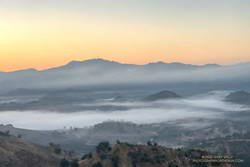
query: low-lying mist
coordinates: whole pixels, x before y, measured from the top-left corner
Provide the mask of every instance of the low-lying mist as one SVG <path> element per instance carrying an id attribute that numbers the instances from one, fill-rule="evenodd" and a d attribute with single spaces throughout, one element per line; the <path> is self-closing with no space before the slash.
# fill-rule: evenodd
<path id="1" fill-rule="evenodd" d="M 0 112 L 0 122 L 3 124 L 12 124 L 16 127 L 21 128 L 39 130 L 48 130 L 61 129 L 65 127 L 87 127 L 106 121 L 127 121 L 139 124 L 160 123 L 164 122 L 182 120 L 194 118 L 215 119 L 221 118 L 221 119 L 225 118 L 227 113 L 248 110 L 246 106 L 234 104 L 223 101 L 224 97 L 229 93 L 224 91 L 219 91 L 217 92 L 210 92 L 210 93 L 183 99 L 165 100 L 153 102 L 114 102 L 110 100 L 103 100 L 95 103 L 98 105 L 102 105 L 107 104 L 117 106 L 124 106 L 129 108 L 129 110 L 121 111 L 100 111 L 94 110 L 74 112 L 69 113 L 61 112 L 51 112 L 46 110 L 34 111 L 6 111 Z M 88 104 L 79 104 L 83 106 Z"/>

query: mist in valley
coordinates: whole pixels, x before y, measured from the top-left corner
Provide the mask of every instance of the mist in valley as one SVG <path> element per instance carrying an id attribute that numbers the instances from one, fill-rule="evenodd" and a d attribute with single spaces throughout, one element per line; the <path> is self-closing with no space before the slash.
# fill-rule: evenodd
<path id="1" fill-rule="evenodd" d="M 178 99 L 172 99 L 148 102 L 131 100 L 125 101 L 115 101 L 111 98 L 101 99 L 97 100 L 93 103 L 78 103 L 73 105 L 85 106 L 104 106 L 121 107 L 125 110 L 117 110 L 109 111 L 100 109 L 69 112 L 51 111 L 44 109 L 45 110 L 5 111 L 0 111 L 0 122 L 3 124 L 11 124 L 19 128 L 38 130 L 49 130 L 62 129 L 72 127 L 76 127 L 80 128 L 92 126 L 96 124 L 108 121 L 113 121 L 130 122 L 138 124 L 147 124 L 171 122 L 176 122 L 180 120 L 199 119 L 199 118 L 212 120 L 221 119 L 230 119 L 229 114 L 250 110 L 247 106 L 232 103 L 224 101 L 224 99 L 231 91 L 214 91 L 209 93 Z M 191 124 L 182 124 L 188 126 L 196 126 L 195 121 Z M 16 100 L 12 98 L 11 101 Z M 180 126 L 183 125 L 179 123 Z"/>

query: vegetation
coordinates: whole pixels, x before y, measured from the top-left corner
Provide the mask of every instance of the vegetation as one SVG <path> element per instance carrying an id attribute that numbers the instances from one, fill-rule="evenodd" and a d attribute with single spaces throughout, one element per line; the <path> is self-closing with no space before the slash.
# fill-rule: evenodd
<path id="1" fill-rule="evenodd" d="M 88 154 L 83 157 L 79 167 L 140 167 L 199 167 L 197 166 L 204 167 L 212 167 L 212 164 L 205 164 L 193 163 L 192 159 L 200 158 L 204 155 L 210 155 L 204 151 L 194 150 L 190 150 L 186 151 L 183 149 L 173 149 L 167 148 L 160 146 L 156 143 L 152 143 L 145 145 L 135 145 L 127 143 L 123 143 L 119 141 L 118 143 L 112 146 L 107 142 L 103 142 L 99 144 L 96 148 L 96 154 Z M 225 164 L 220 164 L 219 163 L 220 167 L 225 167 Z"/>
<path id="2" fill-rule="evenodd" d="M 53 152 L 58 155 L 62 154 L 62 150 L 59 144 L 49 143 L 50 148 L 52 148 Z"/>
<path id="3" fill-rule="evenodd" d="M 49 149 L 45 147 L 38 146 L 27 142 L 17 137 L 13 136 L 8 133 L 0 132 L 0 167 L 32 167 L 36 166 L 37 167 L 53 167 L 58 166 L 59 162 L 59 156 L 55 154 Z"/>
<path id="4" fill-rule="evenodd" d="M 102 163 L 98 162 L 94 164 L 93 163 L 92 167 L 103 167 Z"/>

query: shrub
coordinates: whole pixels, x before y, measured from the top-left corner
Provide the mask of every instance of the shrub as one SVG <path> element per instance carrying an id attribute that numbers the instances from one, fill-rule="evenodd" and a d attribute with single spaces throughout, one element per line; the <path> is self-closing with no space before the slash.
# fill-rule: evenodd
<path id="1" fill-rule="evenodd" d="M 112 162 L 112 166 L 115 167 L 119 167 L 120 159 L 118 156 L 115 156 L 111 158 Z"/>
<path id="2" fill-rule="evenodd" d="M 98 162 L 94 164 L 93 163 L 92 167 L 103 167 L 103 165 L 99 162 Z"/>
<path id="3" fill-rule="evenodd" d="M 96 148 L 97 153 L 106 153 L 110 151 L 111 149 L 109 142 L 103 142 L 99 143 L 99 144 Z"/>
<path id="4" fill-rule="evenodd" d="M 89 154 L 85 154 L 81 159 L 81 160 L 90 159 L 92 158 L 92 153 L 87 153 Z"/>

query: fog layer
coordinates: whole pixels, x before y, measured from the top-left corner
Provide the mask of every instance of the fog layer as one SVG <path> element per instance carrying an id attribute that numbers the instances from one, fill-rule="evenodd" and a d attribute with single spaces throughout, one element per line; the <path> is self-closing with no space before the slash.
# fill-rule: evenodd
<path id="1" fill-rule="evenodd" d="M 123 111 L 111 111 L 113 112 L 105 111 L 95 111 L 97 110 L 90 111 L 67 113 L 44 111 L 5 111 L 0 113 L 0 122 L 4 124 L 12 124 L 16 127 L 28 129 L 43 130 L 48 130 L 61 129 L 65 127 L 87 127 L 106 121 L 127 121 L 139 124 L 158 123 L 170 121 L 185 120 L 185 119 L 198 118 L 213 119 L 226 117 L 226 113 L 248 110 L 245 106 L 224 102 L 223 99 L 229 92 L 210 92 L 212 93 L 197 96 L 185 99 L 168 100 L 153 102 L 115 102 L 104 100 L 96 103 L 97 105 L 104 104 L 110 104 L 120 106 L 125 106 L 129 108 L 129 110 Z"/>

